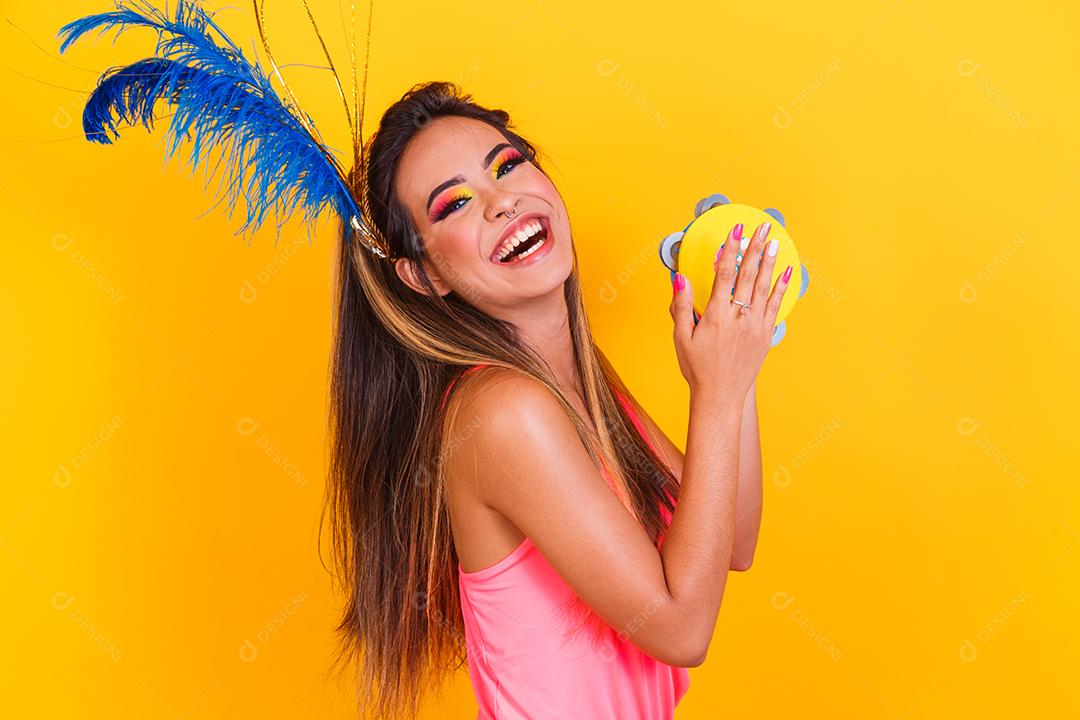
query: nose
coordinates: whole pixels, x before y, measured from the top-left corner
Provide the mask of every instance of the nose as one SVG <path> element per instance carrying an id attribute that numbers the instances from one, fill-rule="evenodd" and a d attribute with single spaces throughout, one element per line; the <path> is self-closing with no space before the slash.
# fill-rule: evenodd
<path id="1" fill-rule="evenodd" d="M 491 221 L 497 221 L 501 215 L 503 218 L 512 217 L 518 201 L 518 195 L 510 192 L 498 191 L 492 198 L 487 207 L 487 219 Z"/>

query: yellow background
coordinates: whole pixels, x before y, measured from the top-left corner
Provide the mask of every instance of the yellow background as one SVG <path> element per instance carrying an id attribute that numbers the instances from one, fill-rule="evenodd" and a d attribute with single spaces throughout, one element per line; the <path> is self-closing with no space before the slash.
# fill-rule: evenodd
<path id="1" fill-rule="evenodd" d="M 1079 714 L 1077 587 L 1080 520 L 1074 447 L 1078 156 L 1076 11 L 1061 3 L 891 2 L 598 4 L 528 0 L 520 3 L 376 3 L 366 134 L 386 106 L 417 81 L 455 79 L 483 103 L 508 109 L 522 132 L 545 149 L 571 214 L 595 332 L 638 397 L 680 446 L 685 438 L 687 395 L 672 349 L 668 275 L 656 257 L 657 241 L 688 223 L 696 200 L 713 192 L 782 212 L 813 279 L 758 380 L 765 477 L 764 521 L 753 569 L 731 577 L 708 660 L 696 669 L 677 717 L 1067 717 Z M 0 531 L 4 584 L 1 716 L 122 718 L 349 717 L 351 690 L 324 682 L 337 606 L 315 550 L 323 474 L 333 246 L 329 222 L 309 241 L 298 221 L 286 226 L 276 246 L 269 225 L 246 246 L 220 207 L 203 216 L 214 198 L 180 158 L 162 163 L 161 131 L 130 130 L 111 148 L 80 139 L 78 113 L 99 71 L 149 55 L 153 36 L 141 29 L 78 44 L 55 60 L 58 26 L 110 3 L 3 1 L 3 29 L 0 307 L 4 454 Z M 322 63 L 298 2 L 269 2 L 268 21 L 279 62 Z M 327 72 L 299 67 L 286 70 L 307 108 L 338 147 L 346 148 L 345 124 Z M 475 704 L 465 674 L 429 707 L 430 717 L 475 718 Z M 244 2 L 217 17 L 248 52 L 256 35 L 251 8 Z M 313 3 L 340 66 L 347 64 L 336 5 Z"/>

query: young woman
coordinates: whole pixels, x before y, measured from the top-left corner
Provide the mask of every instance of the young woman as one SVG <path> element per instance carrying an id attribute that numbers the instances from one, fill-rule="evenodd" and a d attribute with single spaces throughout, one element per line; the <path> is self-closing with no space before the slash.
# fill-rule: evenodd
<path id="1" fill-rule="evenodd" d="M 332 420 L 329 496 L 336 562 L 348 600 L 339 627 L 345 657 L 358 659 L 361 702 L 370 718 L 415 715 L 425 693 L 466 662 L 482 718 L 669 718 L 690 684 L 687 669 L 704 661 L 729 571 L 748 568 L 758 525 L 736 536 L 737 498 L 760 500 L 760 468 L 743 459 L 747 488 L 738 487 L 742 421 L 757 423 L 752 386 L 766 355 L 790 269 L 769 292 L 776 243 L 766 243 L 767 224 L 744 239 L 736 226 L 718 257 L 716 280 L 697 324 L 689 285 L 677 275 L 670 308 L 680 371 L 691 388 L 686 458 L 636 403 L 593 340 L 583 306 L 570 220 L 559 193 L 540 165 L 536 147 L 512 130 L 507 112 L 480 107 L 449 82 L 416 86 L 386 111 L 369 146 L 366 185 L 372 219 L 393 251 L 383 258 L 354 243 L 342 246 L 331 384 Z M 735 263 L 737 243 L 754 262 Z"/>
<path id="2" fill-rule="evenodd" d="M 262 1 L 255 6 L 262 45 L 282 93 L 198 3 L 176 0 L 170 12 L 139 1 L 75 20 L 60 28 L 61 51 L 91 30 L 149 28 L 159 34 L 154 57 L 106 71 L 87 100 L 82 123 L 87 140 L 109 144 L 122 124 L 153 126 L 159 102 L 173 106 L 166 155 L 191 138 L 192 165 L 216 172 L 220 150 L 227 163 L 229 207 L 244 193 L 248 229 L 302 207 L 311 220 L 329 205 L 342 219 L 335 340 L 331 371 L 331 446 L 327 501 L 339 580 L 348 598 L 340 624 L 343 660 L 356 658 L 363 717 L 392 718 L 414 715 L 425 693 L 466 661 L 482 718 L 668 719 L 689 685 L 687 668 L 704 660 L 729 571 L 748 568 L 760 521 L 760 453 L 753 385 L 768 349 L 791 267 L 770 292 L 776 242 L 766 245 L 767 225 L 744 239 L 736 226 L 720 254 L 708 304 L 696 321 L 690 286 L 677 274 L 671 306 L 679 367 L 691 390 L 686 458 L 637 405 L 593 340 L 583 306 L 575 250 L 566 206 L 540 164 L 536 148 L 511 129 L 507 112 L 480 107 L 449 82 L 416 86 L 386 112 L 364 152 L 363 115 L 354 62 L 352 106 L 337 79 L 353 140 L 353 166 L 346 172 L 282 78 L 264 31 Z M 735 244 L 749 260 L 737 266 Z"/>

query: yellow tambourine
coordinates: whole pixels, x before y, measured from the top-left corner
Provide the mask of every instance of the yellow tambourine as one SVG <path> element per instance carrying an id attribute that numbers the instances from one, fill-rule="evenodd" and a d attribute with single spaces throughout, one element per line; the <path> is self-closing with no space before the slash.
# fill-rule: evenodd
<path id="1" fill-rule="evenodd" d="M 708 302 L 715 274 L 714 264 L 717 253 L 723 246 L 732 227 L 743 222 L 743 237 L 749 237 L 761 223 L 768 221 L 772 223 L 766 242 L 775 239 L 780 241 L 770 284 L 771 289 L 789 264 L 792 268 L 792 276 L 778 312 L 772 342 L 773 347 L 782 339 L 786 331 L 786 318 L 808 287 L 809 275 L 786 228 L 784 219 L 780 212 L 772 208 L 762 210 L 748 205 L 732 204 L 724 195 L 714 194 L 699 201 L 695 209 L 695 218 L 682 231 L 670 234 L 660 243 L 660 258 L 674 280 L 674 272 L 679 272 L 688 278 L 693 290 L 695 311 L 698 317 Z M 742 257 L 741 251 L 736 257 L 737 266 L 741 265 Z M 733 286 L 728 295 L 734 295 Z"/>

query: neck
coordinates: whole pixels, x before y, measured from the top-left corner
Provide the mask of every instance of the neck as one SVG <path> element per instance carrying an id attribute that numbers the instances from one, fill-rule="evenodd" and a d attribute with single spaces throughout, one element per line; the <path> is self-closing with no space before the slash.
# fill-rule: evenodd
<path id="1" fill-rule="evenodd" d="M 556 382 L 565 393 L 582 396 L 574 362 L 574 349 L 568 319 L 568 312 L 562 286 L 559 286 L 555 291 L 526 305 L 509 312 L 503 317 L 520 329 L 526 341 L 544 360 L 554 373 Z"/>

